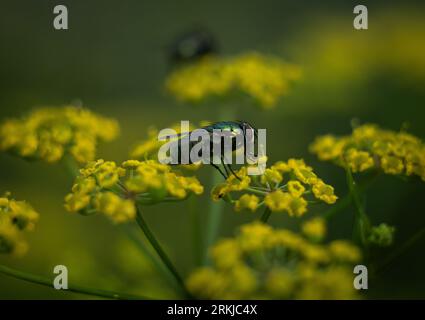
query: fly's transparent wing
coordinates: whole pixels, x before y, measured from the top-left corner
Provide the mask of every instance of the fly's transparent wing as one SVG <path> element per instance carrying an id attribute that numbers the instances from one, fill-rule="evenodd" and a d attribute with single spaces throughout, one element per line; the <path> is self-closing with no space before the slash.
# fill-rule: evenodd
<path id="1" fill-rule="evenodd" d="M 185 137 L 189 137 L 191 132 L 184 132 L 173 135 L 169 135 L 165 134 L 161 135 L 158 136 L 158 139 L 168 139 L 170 141 L 175 141 Z"/>

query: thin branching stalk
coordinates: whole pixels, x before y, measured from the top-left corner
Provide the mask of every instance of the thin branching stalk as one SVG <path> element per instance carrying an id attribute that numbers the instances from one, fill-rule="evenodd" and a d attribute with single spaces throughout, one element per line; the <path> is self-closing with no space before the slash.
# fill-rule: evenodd
<path id="1" fill-rule="evenodd" d="M 143 216 L 139 206 L 137 206 L 137 211 L 136 220 L 146 237 L 162 261 L 169 271 L 173 276 L 183 292 L 188 298 L 190 295 L 186 288 L 183 280 L 179 274 L 173 263 L 172 263 L 170 259 L 163 249 L 150 229 Z"/>
<path id="2" fill-rule="evenodd" d="M 336 202 L 336 204 L 332 205 L 323 215 L 324 220 L 329 220 L 345 209 L 350 206 L 352 202 L 352 198 L 350 194 L 347 194 L 341 199 Z"/>
<path id="3" fill-rule="evenodd" d="M 216 202 L 212 200 L 209 205 L 209 209 L 207 219 L 207 225 L 204 243 L 204 247 L 203 264 L 208 264 L 208 248 L 214 243 L 217 236 L 221 220 L 222 212 L 224 208 L 224 201 L 220 201 Z M 213 170 L 212 173 L 213 174 L 212 179 L 212 186 L 219 184 L 223 179 L 221 175 L 215 170 Z"/>
<path id="4" fill-rule="evenodd" d="M 65 168 L 68 173 L 73 179 L 78 176 L 80 168 L 75 160 L 72 156 L 68 155 L 65 155 L 62 160 Z"/>
<path id="5" fill-rule="evenodd" d="M 367 246 L 367 238 L 370 227 L 370 222 L 368 217 L 362 205 L 360 195 L 358 191 L 358 188 L 353 178 L 351 170 L 347 166 L 346 171 L 346 177 L 348 189 L 356 210 L 355 221 L 355 226 L 358 230 L 360 241 L 363 246 Z"/>
<path id="6" fill-rule="evenodd" d="M 149 258 L 149 259 L 156 268 L 161 271 L 161 272 L 166 278 L 175 284 L 174 278 L 156 254 L 156 253 L 140 236 L 140 229 L 136 226 L 132 224 L 123 224 L 122 229 L 127 236 L 138 249 L 141 253 L 143 255 Z M 180 290 L 180 286 L 176 289 Z"/>
<path id="7" fill-rule="evenodd" d="M 266 190 L 261 190 L 249 187 L 247 188 L 246 189 L 246 190 L 256 194 L 261 195 L 263 196 L 268 194 L 270 192 L 264 191 Z"/>
<path id="8" fill-rule="evenodd" d="M 328 220 L 332 218 L 350 206 L 353 200 L 350 193 L 349 193 L 340 199 L 333 205 L 322 215 L 324 219 Z M 375 180 L 377 176 L 378 175 L 374 174 L 367 179 L 362 184 L 358 185 L 357 190 L 358 194 L 363 194 L 372 184 Z"/>
<path id="9" fill-rule="evenodd" d="M 132 300 L 145 300 L 150 298 L 141 296 L 128 294 L 105 290 L 99 289 L 90 288 L 77 285 L 70 285 L 65 291 L 73 292 L 88 295 L 111 299 Z M 32 283 L 41 285 L 53 288 L 53 284 L 52 280 L 45 277 L 17 270 L 0 264 L 0 273 L 10 276 L 14 278 Z"/>
<path id="10" fill-rule="evenodd" d="M 189 200 L 189 209 L 190 217 L 192 228 L 192 238 L 194 254 L 195 262 L 197 266 L 202 264 L 202 243 L 201 220 L 201 210 L 198 209 L 198 198 L 192 196 Z"/>
<path id="11" fill-rule="evenodd" d="M 265 207 L 265 209 L 260 219 L 263 223 L 267 223 L 268 220 L 271 214 L 271 210 L 267 207 Z"/>
<path id="12" fill-rule="evenodd" d="M 223 213 L 224 207 L 224 201 L 212 202 L 211 200 L 207 217 L 207 225 L 204 242 L 204 249 L 203 264 L 209 264 L 208 255 L 208 250 L 210 246 L 212 246 L 216 239 L 219 231 L 221 219 Z M 235 117 L 233 108 L 228 106 L 224 105 L 220 110 L 219 118 L 226 121 L 234 119 Z M 213 187 L 222 182 L 223 178 L 216 170 L 212 170 L 211 185 Z"/>

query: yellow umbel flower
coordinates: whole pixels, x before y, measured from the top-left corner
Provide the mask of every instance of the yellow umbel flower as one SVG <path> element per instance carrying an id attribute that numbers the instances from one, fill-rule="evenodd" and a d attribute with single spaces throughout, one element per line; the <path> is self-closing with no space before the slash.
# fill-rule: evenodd
<path id="1" fill-rule="evenodd" d="M 405 132 L 398 132 L 382 129 L 375 125 L 369 124 L 365 124 L 354 129 L 351 135 L 339 137 L 327 135 L 316 138 L 310 147 L 310 151 L 316 154 L 320 160 L 328 161 L 332 161 L 337 164 L 345 167 L 349 167 L 352 172 L 361 172 L 373 169 L 380 170 L 386 174 L 397 175 L 418 176 L 425 181 L 425 144 L 418 138 Z"/>
<path id="2" fill-rule="evenodd" d="M 115 120 L 98 115 L 86 109 L 70 106 L 58 108 L 42 108 L 34 110 L 24 117 L 20 119 L 13 119 L 5 121 L 0 127 L 0 150 L 9 151 L 22 157 L 32 159 L 40 159 L 50 163 L 58 162 L 66 153 L 72 156 L 77 162 L 82 163 L 92 160 L 94 160 L 98 141 L 112 141 L 118 134 L 119 128 L 118 124 Z"/>
<path id="3" fill-rule="evenodd" d="M 10 193 L 6 193 L 3 197 L 0 197 L 0 253 L 9 254 L 20 256 L 26 252 L 28 247 L 27 243 L 24 238 L 24 232 L 33 230 L 39 218 L 39 214 L 25 201 L 18 201 L 10 198 Z"/>
<path id="4" fill-rule="evenodd" d="M 381 166 L 383 171 L 388 174 L 398 175 L 403 173 L 404 167 L 403 160 L 397 157 L 393 156 L 383 156 L 381 159 Z"/>
<path id="5" fill-rule="evenodd" d="M 300 197 L 304 194 L 305 190 L 305 187 L 298 181 L 293 181 L 289 181 L 288 184 L 287 183 L 289 193 L 294 197 Z"/>
<path id="6" fill-rule="evenodd" d="M 217 97 L 228 96 L 234 93 L 240 92 L 251 98 L 264 108 L 271 108 L 275 106 L 279 98 L 288 93 L 291 82 L 300 78 L 301 74 L 300 70 L 297 66 L 285 63 L 279 58 L 253 52 L 230 57 L 226 57 L 208 56 L 194 63 L 178 69 L 170 74 L 166 81 L 165 88 L 179 100 L 193 102 L 199 102 L 213 96 Z"/>
<path id="7" fill-rule="evenodd" d="M 360 151 L 353 148 L 352 148 L 347 151 L 345 156 L 345 160 L 349 166 L 352 172 L 361 172 L 367 170 L 375 165 L 373 159 L 369 153 L 370 152 L 364 151 Z"/>
<path id="8" fill-rule="evenodd" d="M 320 179 L 313 185 L 312 189 L 313 193 L 317 199 L 319 199 L 325 202 L 325 203 L 332 204 L 336 202 L 337 198 L 334 193 L 334 189 L 332 186 L 328 185 L 321 180 Z"/>
<path id="9" fill-rule="evenodd" d="M 118 195 L 112 192 L 105 191 L 107 192 L 100 193 L 96 195 L 95 202 L 94 206 L 97 211 L 102 212 L 106 215 L 110 217 L 113 221 L 118 223 L 125 222 L 134 218 L 135 216 L 135 209 L 134 202 L 129 199 L 123 199 Z"/>
<path id="10" fill-rule="evenodd" d="M 358 298 L 358 294 L 352 285 L 353 281 L 352 268 L 355 263 L 359 263 L 361 258 L 356 247 L 345 242 L 345 248 L 340 247 L 342 242 L 333 245 L 320 244 L 311 242 L 309 238 L 305 238 L 300 234 L 284 229 L 275 229 L 268 225 L 258 222 L 242 225 L 234 238 L 223 239 L 211 248 L 210 253 L 212 261 L 212 267 L 204 267 L 194 271 L 187 280 L 187 287 L 196 298 L 205 299 L 348 299 Z"/>
<path id="11" fill-rule="evenodd" d="M 247 167 L 243 167 L 234 174 L 236 175 L 230 175 L 224 182 L 219 184 L 214 187 L 211 193 L 212 198 L 215 202 L 221 199 L 232 202 L 236 211 L 247 209 L 254 211 L 258 208 L 264 206 L 268 207 L 273 212 L 285 212 L 292 216 L 298 217 L 303 215 L 307 210 L 308 203 L 312 197 L 328 204 L 336 203 L 337 197 L 334 193 L 334 188 L 324 182 L 316 175 L 311 167 L 307 166 L 302 159 L 290 159 L 286 162 L 280 161 L 265 170 L 264 174 L 260 176 L 251 176 L 247 175 Z M 232 199 L 237 196 L 237 200 Z"/>
<path id="12" fill-rule="evenodd" d="M 239 247 L 238 243 L 232 239 L 225 239 L 218 242 L 211 250 L 210 254 L 211 256 L 220 268 L 227 268 L 232 267 L 239 263 L 241 257 L 242 251 Z"/>
<path id="13" fill-rule="evenodd" d="M 0 217 L 0 254 L 10 254 L 16 256 L 21 256 L 25 254 L 28 250 L 28 246 L 22 234 L 10 220 L 5 217 Z"/>
<path id="14" fill-rule="evenodd" d="M 350 243 L 346 241 L 342 240 L 336 240 L 332 242 L 331 242 L 329 246 L 329 249 L 334 258 L 338 260 L 353 262 L 353 263 L 358 262 L 361 258 L 361 253 L 359 249 L 357 247 Z"/>
<path id="15" fill-rule="evenodd" d="M 284 268 L 273 268 L 267 273 L 264 286 L 269 293 L 271 297 L 277 297 L 290 296 L 294 289 L 297 281 L 293 278 L 293 274 L 289 271 Z"/>
<path id="16" fill-rule="evenodd" d="M 238 243 L 241 249 L 245 251 L 252 251 L 261 250 L 266 247 L 273 237 L 273 229 L 268 225 L 261 223 L 251 223 L 243 225 L 239 228 L 238 239 Z"/>
<path id="17" fill-rule="evenodd" d="M 353 289 L 353 278 L 352 267 L 350 268 L 339 266 L 333 266 L 319 271 L 308 266 L 300 266 L 299 270 L 300 280 L 303 284 L 302 288 L 296 293 L 295 298 L 305 300 L 323 300 L 327 299 L 332 300 L 342 300 L 355 299 L 359 298 L 358 293 L 352 291 L 358 291 Z"/>
<path id="18" fill-rule="evenodd" d="M 137 160 L 126 160 L 120 166 L 113 162 L 100 159 L 89 163 L 80 170 L 80 174 L 76 179 L 71 191 L 65 198 L 65 208 L 71 212 L 79 212 L 83 214 L 87 214 L 99 212 L 104 214 L 117 223 L 125 222 L 133 219 L 136 214 L 136 204 L 151 204 L 164 201 L 173 201 L 185 199 L 191 194 L 203 194 L 203 187 L 195 177 L 187 177 L 172 171 L 171 167 L 152 160 L 141 161 Z"/>
<path id="19" fill-rule="evenodd" d="M 278 170 L 274 168 L 267 168 L 264 173 L 261 177 L 261 183 L 264 184 L 268 184 L 275 185 L 280 183 L 283 179 L 281 172 Z"/>
<path id="20" fill-rule="evenodd" d="M 242 210 L 244 208 L 248 209 L 254 212 L 257 208 L 259 203 L 259 198 L 255 195 L 243 194 L 235 203 L 235 210 L 238 211 Z"/>
<path id="21" fill-rule="evenodd" d="M 307 202 L 304 198 L 300 197 L 295 197 L 288 193 L 281 190 L 277 190 L 267 194 L 264 199 L 264 203 L 274 212 L 282 211 L 286 211 L 291 216 L 300 216 L 304 214 L 307 210 Z"/>
<path id="22" fill-rule="evenodd" d="M 326 224 L 324 219 L 317 217 L 319 218 L 314 218 L 307 221 L 302 224 L 302 232 L 309 238 L 313 240 L 322 240 L 326 234 Z"/>

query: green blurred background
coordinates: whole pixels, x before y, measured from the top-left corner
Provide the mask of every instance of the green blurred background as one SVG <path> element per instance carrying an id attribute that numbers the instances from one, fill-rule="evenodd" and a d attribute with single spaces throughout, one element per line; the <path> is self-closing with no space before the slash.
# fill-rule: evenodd
<path id="1" fill-rule="evenodd" d="M 147 128 L 153 124 L 161 128 L 180 120 L 220 120 L 215 109 L 207 106 L 190 106 L 178 103 L 164 93 L 163 82 L 169 69 L 165 47 L 178 35 L 198 24 L 212 31 L 219 41 L 221 54 L 233 54 L 253 50 L 278 55 L 301 66 L 304 72 L 303 80 L 295 85 L 289 96 L 283 98 L 275 110 L 267 111 L 244 105 L 234 105 L 236 117 L 268 130 L 268 154 L 271 162 L 292 157 L 304 157 L 325 180 L 336 187 L 336 193 L 342 197 L 346 191 L 343 171 L 327 163 L 321 163 L 308 153 L 308 145 L 317 135 L 327 133 L 348 134 L 351 121 L 372 122 L 396 131 L 403 126 L 421 138 L 425 138 L 425 12 L 419 1 L 370 1 L 369 8 L 369 30 L 357 31 L 352 26 L 356 1 L 241 1 L 41 1 L 8 1 L 0 2 L 0 118 L 15 117 L 37 106 L 61 105 L 76 101 L 95 111 L 120 120 L 122 134 L 118 140 L 101 146 L 98 157 L 120 161 L 126 159 L 131 146 L 146 136 Z M 154 297 L 175 297 L 164 277 L 134 245 L 144 239 L 134 228 L 133 239 L 128 238 L 122 227 L 115 226 L 102 216 L 86 217 L 65 213 L 62 200 L 72 183 L 62 166 L 27 162 L 3 153 L 0 157 L 0 192 L 10 190 L 15 198 L 28 200 L 42 215 L 36 230 L 28 236 L 31 251 L 23 258 L 0 257 L 0 263 L 51 277 L 54 265 L 68 265 L 70 281 L 75 283 L 148 295 Z M 425 183 L 416 180 L 407 183 L 392 177 L 383 177 L 369 191 L 366 207 L 374 223 L 386 222 L 397 226 L 395 247 L 378 252 L 383 258 L 425 224 Z M 163 204 L 146 208 L 146 218 L 184 276 L 197 265 L 194 237 L 190 230 L 190 206 L 197 206 L 202 222 L 206 219 L 205 204 L 208 200 L 210 168 L 203 168 L 199 177 L 207 187 L 204 197 L 176 204 Z M 370 281 L 367 298 L 425 298 L 425 239 L 421 239 L 377 278 Z M 88 298 L 82 295 L 60 292 L 0 275 L 0 298 L 48 298 L 56 299 Z M 254 219 L 250 213 L 236 214 L 227 206 L 220 228 L 220 236 L 230 236 L 238 224 Z M 349 238 L 351 234 L 352 212 L 348 210 L 332 221 L 330 238 L 338 237 Z M 53 30 L 53 6 L 66 4 L 69 12 L 69 31 Z M 270 219 L 274 226 L 292 226 L 295 222 L 277 214 Z"/>

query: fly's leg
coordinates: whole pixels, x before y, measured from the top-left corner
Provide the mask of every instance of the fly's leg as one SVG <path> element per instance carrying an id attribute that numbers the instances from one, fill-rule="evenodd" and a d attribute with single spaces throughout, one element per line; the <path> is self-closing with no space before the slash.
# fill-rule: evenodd
<path id="1" fill-rule="evenodd" d="M 227 164 L 225 163 L 223 155 L 221 155 L 221 158 L 223 166 L 225 169 L 228 176 L 229 176 L 229 172 L 235 176 L 238 180 L 241 180 L 236 174 L 232 168 L 230 164 Z"/>
<path id="2" fill-rule="evenodd" d="M 223 179 L 227 179 L 227 177 L 222 171 L 219 166 L 218 166 L 211 162 L 211 165 L 220 172 L 220 174 L 225 178 Z"/>
<path id="3" fill-rule="evenodd" d="M 221 163 L 226 172 L 227 177 L 229 177 L 229 172 L 227 167 L 225 163 L 223 155 L 221 155 Z"/>
<path id="4" fill-rule="evenodd" d="M 230 164 L 227 164 L 227 166 L 231 173 L 240 181 L 242 180 L 234 171 Z"/>

